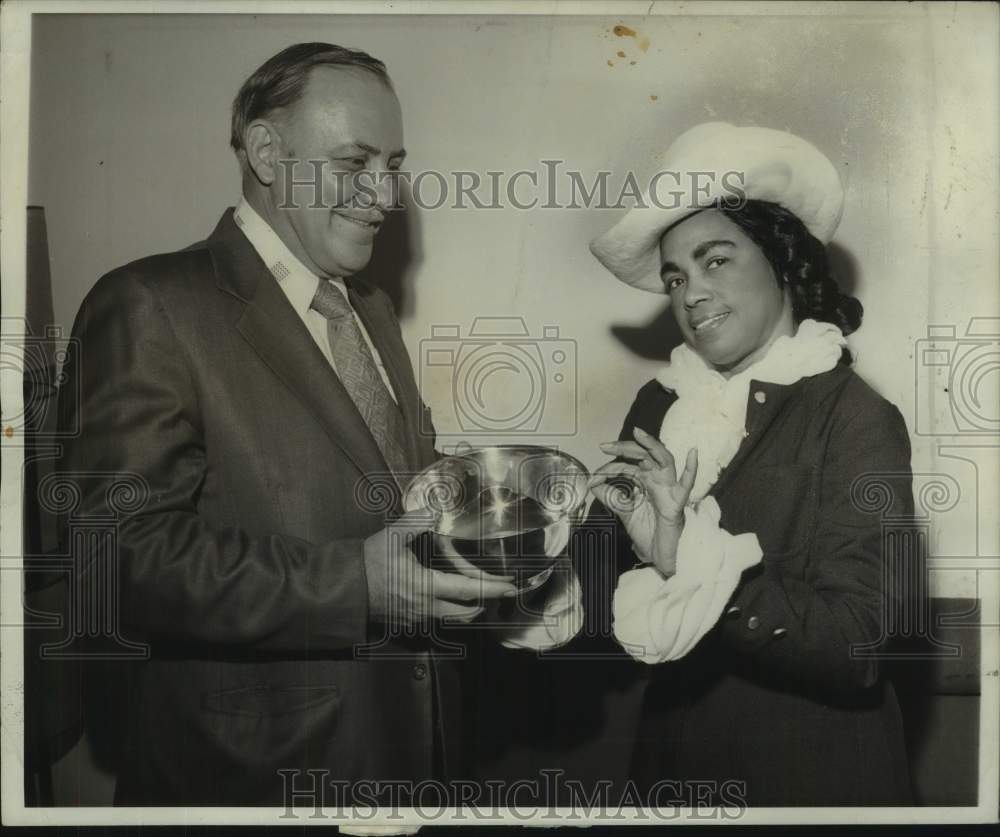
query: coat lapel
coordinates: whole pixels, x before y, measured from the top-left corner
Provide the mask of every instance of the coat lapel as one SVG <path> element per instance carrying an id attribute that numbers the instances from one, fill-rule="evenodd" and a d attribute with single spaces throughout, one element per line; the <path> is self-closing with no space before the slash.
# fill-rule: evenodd
<path id="1" fill-rule="evenodd" d="M 801 383 L 786 386 L 756 381 L 751 381 L 748 398 L 746 428 L 748 432 L 730 463 L 723 469 L 715 483 L 709 491 L 709 495 L 718 496 L 725 488 L 753 452 L 777 417 L 790 396 Z M 638 426 L 659 439 L 661 427 L 667 412 L 678 398 L 672 390 L 662 390 L 646 409 L 635 416 L 634 426 Z M 764 394 L 764 403 L 759 403 L 754 395 L 759 392 Z"/>
<path id="2" fill-rule="evenodd" d="M 756 448 L 798 384 L 782 385 L 751 380 L 746 413 L 746 425 L 747 434 L 730 463 L 724 468 L 716 482 L 708 493 L 714 496 L 718 496 Z M 763 403 L 758 403 L 757 393 L 763 393 Z"/>
<path id="3" fill-rule="evenodd" d="M 235 327 L 273 372 L 310 411 L 327 432 L 331 439 L 363 474 L 386 472 L 387 466 L 370 431 L 346 390 L 255 250 L 233 221 L 232 210 L 228 210 L 207 243 L 213 258 L 220 289 L 238 297 L 246 305 Z"/>

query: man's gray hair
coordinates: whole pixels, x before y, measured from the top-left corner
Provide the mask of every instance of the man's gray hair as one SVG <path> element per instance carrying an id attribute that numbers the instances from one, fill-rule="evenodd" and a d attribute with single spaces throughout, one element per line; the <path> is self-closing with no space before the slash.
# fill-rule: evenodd
<path id="1" fill-rule="evenodd" d="M 245 133 L 252 121 L 293 105 L 301 99 L 311 70 L 318 66 L 353 67 L 369 71 L 391 88 L 391 82 L 383 62 L 364 52 L 327 43 L 311 42 L 292 45 L 267 60 L 245 81 L 233 102 L 230 144 L 237 153 L 245 150 Z"/>

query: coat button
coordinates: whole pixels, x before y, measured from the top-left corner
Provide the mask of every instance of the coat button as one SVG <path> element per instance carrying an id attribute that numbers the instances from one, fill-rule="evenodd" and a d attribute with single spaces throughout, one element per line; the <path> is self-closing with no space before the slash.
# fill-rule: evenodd
<path id="1" fill-rule="evenodd" d="M 739 606 L 733 606 L 728 608 L 726 612 L 726 617 L 734 618 L 740 615 L 741 610 Z"/>
<path id="2" fill-rule="evenodd" d="M 754 394 L 755 401 L 759 404 L 764 404 L 766 401 L 766 393 L 762 391 L 756 391 Z"/>
<path id="3" fill-rule="evenodd" d="M 780 627 L 775 629 L 772 633 L 773 637 L 777 639 L 782 637 L 787 634 L 787 628 Z"/>
<path id="4" fill-rule="evenodd" d="M 750 630 L 756 630 L 760 625 L 760 619 L 756 616 L 750 616 L 747 622 L 747 628 Z"/>
<path id="5" fill-rule="evenodd" d="M 415 680 L 421 680 L 425 678 L 427 674 L 427 669 L 426 665 L 422 664 L 416 664 L 413 668 L 413 675 Z"/>

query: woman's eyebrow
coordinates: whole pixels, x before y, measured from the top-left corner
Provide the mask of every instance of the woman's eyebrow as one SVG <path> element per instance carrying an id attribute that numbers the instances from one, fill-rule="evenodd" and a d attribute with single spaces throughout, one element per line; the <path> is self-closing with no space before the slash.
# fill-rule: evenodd
<path id="1" fill-rule="evenodd" d="M 667 261 L 662 264 L 660 271 L 660 275 L 661 279 L 667 273 L 672 271 L 677 272 L 681 272 L 681 270 L 674 262 Z"/>
<path id="2" fill-rule="evenodd" d="M 734 242 L 727 240 L 711 240 L 699 244 L 692 252 L 692 258 L 695 260 L 702 258 L 708 251 L 717 246 L 726 246 L 735 247 Z"/>
<path id="3" fill-rule="evenodd" d="M 712 240 L 700 243 L 692 252 L 692 260 L 699 260 L 712 249 L 718 246 L 725 246 L 736 247 L 735 243 L 728 240 Z M 674 262 L 667 261 L 662 264 L 660 271 L 661 278 L 669 271 L 683 272 Z"/>

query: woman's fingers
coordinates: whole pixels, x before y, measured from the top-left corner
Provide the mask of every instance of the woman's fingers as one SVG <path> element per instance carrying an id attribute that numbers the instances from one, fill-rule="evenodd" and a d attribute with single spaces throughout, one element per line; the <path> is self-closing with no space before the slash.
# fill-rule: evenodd
<path id="1" fill-rule="evenodd" d="M 633 432 L 637 442 L 623 441 L 604 443 L 600 445 L 601 450 L 607 454 L 633 462 L 644 472 L 661 471 L 663 476 L 670 482 L 676 481 L 676 469 L 673 457 L 660 440 L 639 428 L 634 428 Z"/>
<path id="2" fill-rule="evenodd" d="M 636 465 L 625 462 L 610 462 L 599 468 L 595 471 L 588 482 L 588 489 L 590 489 L 595 485 L 605 483 L 611 478 L 623 476 L 633 478 L 637 476 L 638 469 Z"/>
<path id="3" fill-rule="evenodd" d="M 602 451 L 609 455 L 619 457 L 628 460 L 639 461 L 646 458 L 648 452 L 644 447 L 636 442 L 624 441 L 601 443 L 599 446 Z"/>
<path id="4" fill-rule="evenodd" d="M 697 450 L 693 448 L 688 451 L 681 475 L 677 475 L 673 456 L 659 440 L 638 428 L 633 431 L 638 442 L 617 442 L 600 445 L 605 452 L 633 461 L 617 461 L 608 463 L 597 470 L 588 482 L 588 488 L 602 504 L 628 524 L 637 508 L 648 496 L 658 516 L 672 526 L 683 525 L 683 509 L 687 505 L 696 480 L 698 465 Z M 637 505 L 636 498 L 625 489 L 614 483 L 623 479 L 629 479 L 642 494 Z"/>
<path id="5" fill-rule="evenodd" d="M 620 511 L 628 497 L 626 490 L 619 486 L 606 484 L 596 484 L 589 489 L 594 495 L 605 507 L 614 511 Z"/>
<path id="6" fill-rule="evenodd" d="M 634 438 L 636 439 L 656 465 L 662 468 L 669 468 L 672 473 L 675 469 L 675 464 L 672 456 L 669 451 L 661 441 L 657 438 L 638 427 L 634 427 L 633 432 Z"/>
<path id="7" fill-rule="evenodd" d="M 673 456 L 660 440 L 637 427 L 633 431 L 638 442 L 617 442 L 600 445 L 603 451 L 634 461 L 617 461 L 609 463 L 596 470 L 587 487 L 607 506 L 607 498 L 621 498 L 607 490 L 595 491 L 595 487 L 609 482 L 612 477 L 626 477 L 640 487 L 655 494 L 660 501 L 657 505 L 673 510 L 674 505 L 681 509 L 686 504 L 694 486 L 698 470 L 697 451 L 694 447 L 688 451 L 683 471 L 678 477 Z"/>
<path id="8" fill-rule="evenodd" d="M 646 487 L 649 495 L 657 514 L 671 526 L 678 526 L 683 524 L 683 509 L 688 503 L 694 484 L 697 472 L 697 453 L 693 450 L 689 450 L 686 460 L 685 469 L 676 482 L 666 482 L 651 476 Z"/>
<path id="9" fill-rule="evenodd" d="M 685 468 L 678 481 L 679 485 L 684 489 L 683 501 L 686 505 L 696 479 L 698 467 L 698 457 L 696 448 L 691 448 L 688 452 L 685 464 Z"/>
<path id="10" fill-rule="evenodd" d="M 643 485 L 643 474 L 636 465 L 620 462 L 612 462 L 601 467 L 593 474 L 588 483 L 588 488 L 602 504 L 626 522 L 645 493 Z M 624 486 L 623 483 L 632 483 Z"/>

